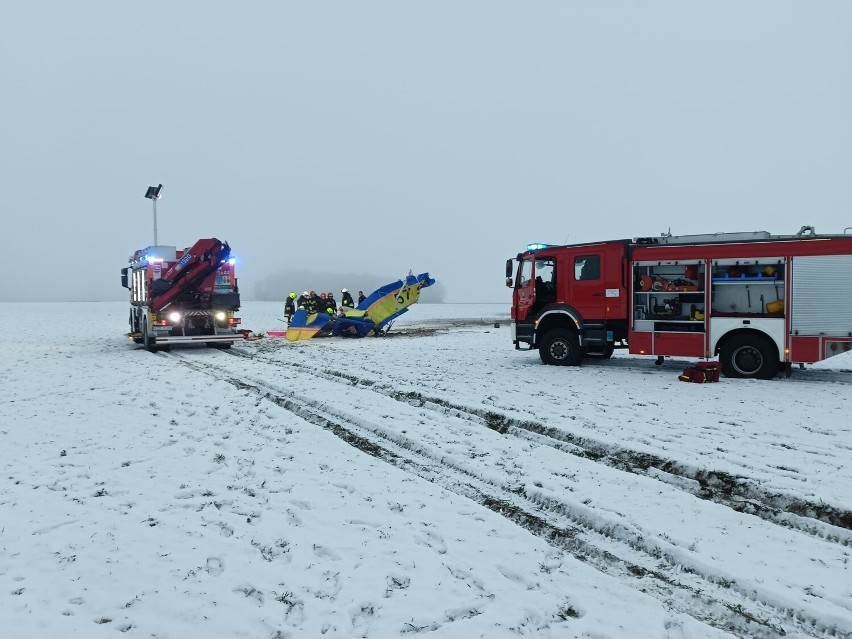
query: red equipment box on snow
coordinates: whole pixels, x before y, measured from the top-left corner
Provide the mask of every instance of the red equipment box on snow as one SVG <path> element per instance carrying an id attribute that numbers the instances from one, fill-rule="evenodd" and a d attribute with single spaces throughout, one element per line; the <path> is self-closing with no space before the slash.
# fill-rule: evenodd
<path id="1" fill-rule="evenodd" d="M 683 371 L 679 378 L 680 381 L 699 383 L 719 382 L 721 367 L 720 362 L 714 361 L 705 361 L 703 362 L 697 362 Z"/>

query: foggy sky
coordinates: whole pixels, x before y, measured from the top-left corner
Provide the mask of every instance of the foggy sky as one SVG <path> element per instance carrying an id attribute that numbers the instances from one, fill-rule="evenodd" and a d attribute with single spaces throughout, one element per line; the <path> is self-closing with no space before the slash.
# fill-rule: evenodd
<path id="1" fill-rule="evenodd" d="M 5 5 L 0 30 L 0 175 L 3 240 L 0 301 L 125 299 L 118 273 L 134 250 L 153 244 L 152 203 L 143 197 L 147 185 L 165 184 L 158 208 L 159 243 L 185 247 L 206 236 L 228 240 L 236 256 L 243 297 L 250 300 L 265 277 L 285 270 L 369 274 L 387 282 L 426 270 L 442 284 L 446 302 L 508 302 L 503 263 L 530 242 L 579 242 L 647 235 L 757 230 L 791 234 L 807 223 L 820 232 L 841 232 L 852 223 L 852 3 L 845 1 L 605 2 L 223 2 L 69 3 L 56 1 Z M 294 282 L 284 289 L 312 288 L 311 282 Z"/>

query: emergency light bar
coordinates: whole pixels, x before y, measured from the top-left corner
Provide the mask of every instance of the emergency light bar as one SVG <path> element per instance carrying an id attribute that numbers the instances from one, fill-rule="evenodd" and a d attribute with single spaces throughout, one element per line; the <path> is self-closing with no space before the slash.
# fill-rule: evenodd
<path id="1" fill-rule="evenodd" d="M 533 251 L 548 248 L 552 245 L 542 243 L 531 243 L 526 246 L 526 251 Z"/>

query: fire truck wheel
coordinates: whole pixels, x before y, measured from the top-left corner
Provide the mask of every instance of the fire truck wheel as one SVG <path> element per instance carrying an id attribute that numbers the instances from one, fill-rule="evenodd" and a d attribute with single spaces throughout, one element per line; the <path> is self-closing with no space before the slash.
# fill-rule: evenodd
<path id="1" fill-rule="evenodd" d="M 142 342 L 146 350 L 150 352 L 155 352 L 157 349 L 153 338 L 149 336 L 148 330 L 147 321 L 144 321 L 142 325 Z"/>
<path id="2" fill-rule="evenodd" d="M 779 360 L 774 345 L 765 337 L 758 335 L 750 335 L 744 334 L 731 337 L 723 346 L 720 353 L 720 359 L 724 376 L 731 378 L 747 378 L 769 380 L 777 374 Z"/>
<path id="3" fill-rule="evenodd" d="M 552 329 L 544 335 L 539 348 L 540 356 L 544 364 L 578 366 L 582 360 L 582 353 L 577 336 L 569 331 L 562 329 Z"/>

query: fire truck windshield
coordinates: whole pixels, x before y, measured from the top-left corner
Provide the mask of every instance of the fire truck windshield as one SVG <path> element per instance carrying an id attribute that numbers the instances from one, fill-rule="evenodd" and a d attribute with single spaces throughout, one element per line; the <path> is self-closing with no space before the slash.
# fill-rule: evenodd
<path id="1" fill-rule="evenodd" d="M 532 270 L 533 262 L 524 258 L 519 264 L 517 285 L 520 289 L 524 287 L 532 280 Z"/>

